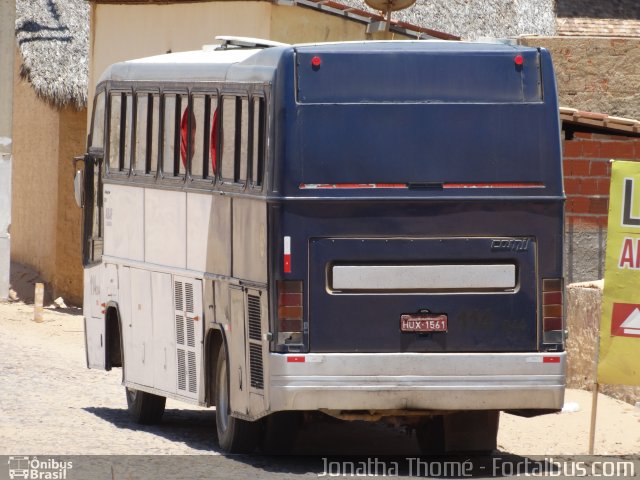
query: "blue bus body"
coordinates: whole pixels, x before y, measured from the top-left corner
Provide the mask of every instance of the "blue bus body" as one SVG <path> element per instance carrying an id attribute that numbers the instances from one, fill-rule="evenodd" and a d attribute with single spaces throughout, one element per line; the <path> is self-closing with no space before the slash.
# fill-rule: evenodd
<path id="1" fill-rule="evenodd" d="M 298 279 L 304 281 L 305 337 L 301 352 L 517 352 L 562 351 L 562 345 L 543 343 L 542 278 L 562 278 L 563 206 L 560 135 L 555 83 L 550 56 L 545 50 L 499 45 L 424 42 L 398 47 L 388 42 L 370 45 L 350 44 L 299 47 L 281 58 L 273 93 L 275 144 L 272 190 L 269 194 L 271 245 L 282 247 L 282 237 L 291 236 L 291 273 L 283 273 L 281 256 L 273 259 L 270 273 L 273 279 Z M 517 287 L 508 291 L 392 291 L 339 293 L 326 288 L 328 266 L 336 264 L 483 264 L 504 262 L 517 265 Z M 410 334 L 399 332 L 397 320 L 402 313 L 426 310 L 447 313 L 450 327 L 446 333 Z M 521 243 L 497 247 L 503 239 L 520 239 Z M 320 67 L 312 66 L 312 57 L 320 57 Z M 513 61 L 520 54 L 522 66 Z"/>

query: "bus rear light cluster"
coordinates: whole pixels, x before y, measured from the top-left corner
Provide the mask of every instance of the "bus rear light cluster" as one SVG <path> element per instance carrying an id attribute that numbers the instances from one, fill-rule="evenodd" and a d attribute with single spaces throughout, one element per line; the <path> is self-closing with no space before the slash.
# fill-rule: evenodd
<path id="1" fill-rule="evenodd" d="M 564 324 L 564 312 L 563 283 L 563 279 L 543 279 L 542 283 L 543 297 L 542 301 L 543 319 L 543 343 L 548 344 L 559 344 L 563 343 Z"/>
<path id="2" fill-rule="evenodd" d="M 282 345 L 301 345 L 303 342 L 303 286 L 302 281 L 282 280 L 277 281 L 277 299 L 278 297 L 277 309 L 278 343 Z"/>

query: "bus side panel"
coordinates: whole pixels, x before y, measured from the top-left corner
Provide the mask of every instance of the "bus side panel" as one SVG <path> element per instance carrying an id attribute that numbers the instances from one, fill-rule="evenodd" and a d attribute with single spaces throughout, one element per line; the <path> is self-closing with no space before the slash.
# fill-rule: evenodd
<path id="1" fill-rule="evenodd" d="M 154 348 L 156 355 L 153 363 L 154 373 L 154 388 L 176 394 L 176 347 L 175 324 L 172 279 L 171 274 L 151 272 L 151 283 L 153 331 Z"/>
<path id="2" fill-rule="evenodd" d="M 144 235 L 142 234 L 144 241 L 144 261 L 161 265 L 179 268 L 186 268 L 186 194 L 182 192 L 168 191 L 152 189 L 145 189 L 144 202 Z"/>
<path id="3" fill-rule="evenodd" d="M 128 367 L 128 380 L 144 386 L 153 386 L 154 369 L 153 365 L 154 357 L 153 324 L 151 302 L 151 277 L 149 271 L 130 268 L 130 283 L 131 287 L 130 294 L 131 303 L 130 308 L 130 321 L 122 328 L 131 339 L 131 347 L 128 353 L 126 363 Z"/>
<path id="4" fill-rule="evenodd" d="M 234 198 L 233 203 L 233 277 L 265 284 L 267 283 L 266 229 L 266 203 L 262 200 L 257 200 L 241 198 Z"/>
<path id="5" fill-rule="evenodd" d="M 84 291 L 83 308 L 85 327 L 85 348 L 87 364 L 88 368 L 101 369 L 105 369 L 105 363 L 106 359 L 105 352 L 105 321 L 100 305 L 101 301 L 102 281 L 101 277 L 103 269 L 101 264 L 97 264 L 85 269 L 84 274 Z"/>
<path id="6" fill-rule="evenodd" d="M 111 256 L 139 261 L 144 261 L 144 224 L 143 220 L 144 206 L 144 190 L 140 187 L 109 184 L 104 186 L 104 254 Z"/>

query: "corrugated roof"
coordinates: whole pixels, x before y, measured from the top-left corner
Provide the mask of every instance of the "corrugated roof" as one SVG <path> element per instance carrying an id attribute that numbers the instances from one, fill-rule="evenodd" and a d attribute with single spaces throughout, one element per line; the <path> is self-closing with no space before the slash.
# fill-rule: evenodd
<path id="1" fill-rule="evenodd" d="M 595 19 L 640 19 L 640 3 L 636 0 L 556 0 L 556 9 L 558 17 L 583 17 Z"/>
<path id="2" fill-rule="evenodd" d="M 640 3 L 636 0 L 557 0 L 557 34 L 564 36 L 605 36 L 640 37 Z"/>
<path id="3" fill-rule="evenodd" d="M 30 82 L 38 95 L 53 104 L 60 107 L 71 105 L 79 109 L 85 107 L 87 102 L 89 26 L 89 4 L 83 0 L 16 0 L 16 35 L 18 47 L 22 57 L 21 75 Z"/>
<path id="4" fill-rule="evenodd" d="M 612 116 L 602 113 L 582 111 L 576 109 L 565 107 L 560 107 L 560 118 L 564 130 L 571 129 L 575 131 L 586 131 L 633 136 L 640 136 L 640 120 Z"/>

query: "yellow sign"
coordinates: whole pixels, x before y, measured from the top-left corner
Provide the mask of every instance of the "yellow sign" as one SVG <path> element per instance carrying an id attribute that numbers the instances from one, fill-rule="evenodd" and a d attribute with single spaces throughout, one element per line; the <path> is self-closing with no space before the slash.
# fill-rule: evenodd
<path id="1" fill-rule="evenodd" d="M 605 384 L 640 385 L 640 162 L 622 161 L 614 161 L 612 167 L 607 238 L 604 290 L 600 331 L 600 348 L 598 370 L 598 383 Z"/>

